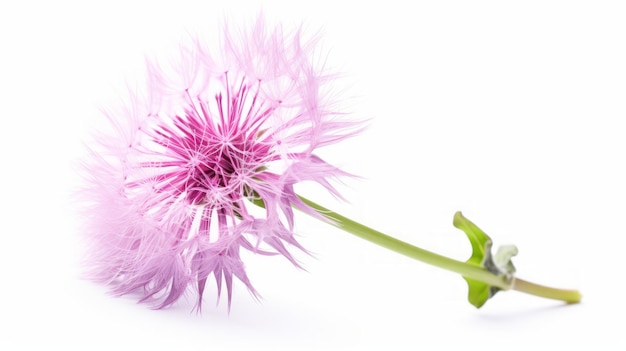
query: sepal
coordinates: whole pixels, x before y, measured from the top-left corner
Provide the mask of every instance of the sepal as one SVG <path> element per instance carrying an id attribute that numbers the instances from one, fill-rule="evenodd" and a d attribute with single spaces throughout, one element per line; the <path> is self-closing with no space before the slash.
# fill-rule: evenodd
<path id="1" fill-rule="evenodd" d="M 461 212 L 457 212 L 454 216 L 453 225 L 464 232 L 467 236 L 472 247 L 472 252 L 471 257 L 465 262 L 483 268 L 497 276 L 502 277 L 508 282 L 512 281 L 515 271 L 515 267 L 510 259 L 518 253 L 517 248 L 513 245 L 506 245 L 498 248 L 494 257 L 491 252 L 493 243 L 490 237 L 472 222 L 463 216 Z M 477 308 L 481 307 L 501 289 L 471 278 L 463 277 L 468 284 L 468 301 Z"/>

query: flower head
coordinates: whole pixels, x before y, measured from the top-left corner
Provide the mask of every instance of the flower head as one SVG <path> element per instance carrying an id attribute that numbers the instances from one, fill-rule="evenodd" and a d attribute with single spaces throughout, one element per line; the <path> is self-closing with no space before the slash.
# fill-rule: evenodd
<path id="1" fill-rule="evenodd" d="M 360 123 L 342 120 L 337 112 L 333 110 L 327 85 L 335 78 L 321 70 L 314 62 L 314 42 L 302 43 L 300 32 L 284 33 L 280 27 L 268 28 L 260 18 L 249 31 L 233 35 L 225 28 L 221 49 L 216 56 L 196 42 L 183 50 L 176 74 L 168 74 L 156 64 L 150 64 L 147 91 L 144 97 L 134 96 L 126 107 L 115 113 L 107 113 L 115 132 L 100 139 L 100 145 L 85 164 L 87 187 L 82 191 L 88 203 L 86 208 L 90 277 L 110 284 L 115 294 L 142 293 L 141 299 L 158 308 L 168 307 L 189 290 L 197 291 L 197 308 L 201 307 L 203 293 L 209 280 L 216 280 L 218 295 L 224 282 L 230 307 L 234 277 L 244 283 L 253 295 L 257 296 L 240 257 L 242 249 L 266 255 L 280 254 L 298 266 L 289 250 L 294 247 L 306 251 L 294 238 L 293 207 L 315 215 L 315 211 L 302 202 L 294 192 L 294 184 L 303 181 L 315 181 L 338 196 L 329 179 L 347 174 L 313 154 L 314 149 L 340 141 L 358 132 Z"/>

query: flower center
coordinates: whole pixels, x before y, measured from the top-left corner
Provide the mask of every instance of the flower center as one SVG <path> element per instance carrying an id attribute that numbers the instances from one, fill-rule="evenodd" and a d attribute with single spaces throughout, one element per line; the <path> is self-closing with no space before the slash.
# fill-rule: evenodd
<path id="1" fill-rule="evenodd" d="M 160 162 L 143 162 L 140 166 L 157 171 L 154 177 L 131 180 L 129 187 L 138 187 L 148 183 L 158 192 L 164 192 L 183 197 L 189 204 L 210 206 L 214 209 L 239 206 L 239 202 L 245 197 L 251 183 L 257 180 L 259 173 L 264 171 L 264 166 L 275 160 L 271 133 L 266 133 L 266 129 L 262 129 L 265 121 L 272 115 L 275 107 L 259 98 L 260 82 L 255 83 L 253 90 L 244 77 L 234 86 L 228 83 L 228 75 L 224 74 L 220 89 L 214 92 L 214 99 L 207 100 L 192 96 L 187 92 L 186 106 L 182 112 L 153 129 L 144 131 L 158 147 L 154 150 L 162 157 Z M 152 157 L 154 153 L 147 152 Z"/>
<path id="2" fill-rule="evenodd" d="M 218 207 L 222 204 L 235 202 L 241 199 L 244 182 L 255 174 L 255 169 L 259 168 L 265 156 L 264 152 L 259 152 L 260 148 L 255 146 L 254 141 L 244 139 L 242 140 L 234 140 L 208 145 L 195 156 L 189 160 L 187 173 L 188 179 L 181 191 L 186 192 L 187 200 L 193 204 L 201 204 L 208 203 Z"/>

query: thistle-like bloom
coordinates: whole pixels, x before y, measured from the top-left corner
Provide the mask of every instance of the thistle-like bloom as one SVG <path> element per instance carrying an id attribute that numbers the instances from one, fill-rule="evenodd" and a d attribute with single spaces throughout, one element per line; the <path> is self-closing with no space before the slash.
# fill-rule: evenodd
<path id="1" fill-rule="evenodd" d="M 328 84 L 336 78 L 323 72 L 316 64 L 314 42 L 302 43 L 300 32 L 284 33 L 280 27 L 268 28 L 260 18 L 249 31 L 233 35 L 225 28 L 221 49 L 211 53 L 197 42 L 184 49 L 175 74 L 168 74 L 156 64 L 149 64 L 147 93 L 134 95 L 128 105 L 119 111 L 106 113 L 116 132 L 102 137 L 86 164 L 87 186 L 83 193 L 88 203 L 86 214 L 90 277 L 111 285 L 114 293 L 121 295 L 139 292 L 142 300 L 159 309 L 171 305 L 188 290 L 197 291 L 197 308 L 201 307 L 203 293 L 209 280 L 214 279 L 219 293 L 224 282 L 230 308 L 234 276 L 246 285 L 253 295 L 257 296 L 240 257 L 242 249 L 266 255 L 279 254 L 298 266 L 289 249 L 294 247 L 306 251 L 294 238 L 293 208 L 319 215 L 294 193 L 294 184 L 304 181 L 317 182 L 333 194 L 339 195 L 328 180 L 347 174 L 313 154 L 314 149 L 340 141 L 358 132 L 360 123 L 342 120 L 334 109 Z"/>

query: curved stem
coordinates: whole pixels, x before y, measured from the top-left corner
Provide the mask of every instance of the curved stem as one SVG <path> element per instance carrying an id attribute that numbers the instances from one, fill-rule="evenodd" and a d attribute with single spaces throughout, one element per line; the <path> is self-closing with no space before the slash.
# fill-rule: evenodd
<path id="1" fill-rule="evenodd" d="M 323 216 L 331 220 L 334 225 L 343 230 L 373 243 L 409 257 L 437 267 L 458 273 L 465 277 L 480 281 L 504 290 L 510 289 L 513 285 L 503 277 L 499 277 L 481 267 L 452 259 L 420 248 L 392 237 L 347 218 L 315 203 L 299 195 L 300 200 Z"/>
<path id="2" fill-rule="evenodd" d="M 452 259 L 420 248 L 392 237 L 347 218 L 299 195 L 300 200 L 320 214 L 330 220 L 332 224 L 343 230 L 368 241 L 409 257 L 437 267 L 458 273 L 467 278 L 473 279 L 504 290 L 512 289 L 522 292 L 542 297 L 564 301 L 570 303 L 580 302 L 581 296 L 578 291 L 558 289 L 548 287 L 528 282 L 518 278 L 509 281 L 504 277 L 495 275 L 482 267 Z"/>

